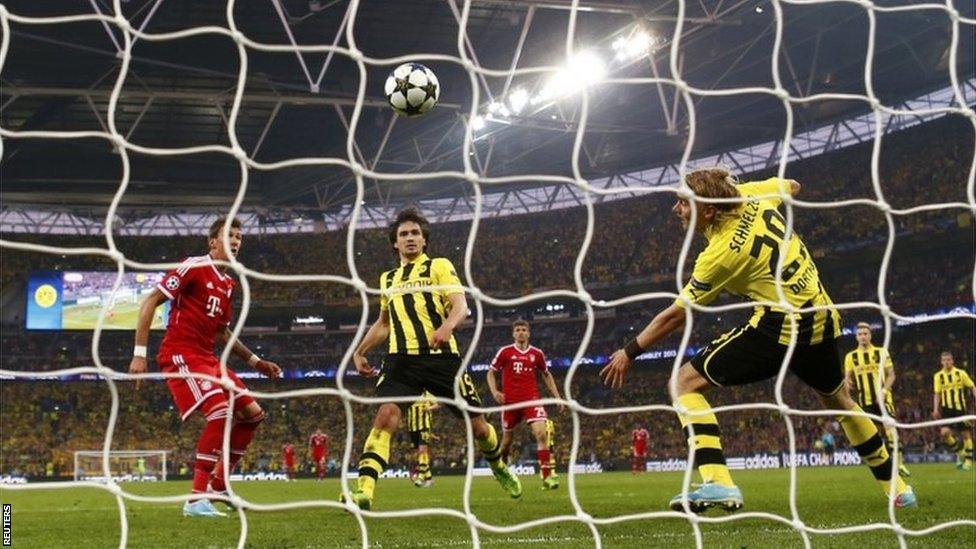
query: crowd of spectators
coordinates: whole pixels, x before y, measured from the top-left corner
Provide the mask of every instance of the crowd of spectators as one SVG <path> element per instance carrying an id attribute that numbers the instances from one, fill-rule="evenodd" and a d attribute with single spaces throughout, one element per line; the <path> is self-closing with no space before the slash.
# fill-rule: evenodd
<path id="1" fill-rule="evenodd" d="M 40 474 L 49 468 L 56 474 L 71 474 L 73 451 L 101 449 L 108 424 L 112 401 L 106 383 L 97 381 L 4 381 L 0 386 L 0 422 L 4 427 L 0 442 L 0 473 Z M 242 467 L 248 471 L 279 471 L 281 446 L 288 441 L 302 450 L 309 433 L 320 427 L 330 436 L 333 466 L 341 459 L 347 430 L 345 410 L 339 397 L 323 395 L 273 398 L 274 394 L 296 389 L 336 388 L 335 379 L 248 382 L 251 389 L 272 395 L 260 401 L 269 415 Z M 891 352 L 896 366 L 895 405 L 900 422 L 927 421 L 931 409 L 932 375 L 938 368 L 939 352 L 948 349 L 955 354 L 957 366 L 971 371 L 973 360 L 972 324 L 967 321 L 956 321 L 947 332 L 946 326 L 901 327 L 892 334 Z M 162 382 L 151 382 L 137 392 L 131 383 L 119 382 L 119 416 L 112 435 L 114 450 L 168 450 L 173 473 L 192 458 L 201 419 L 193 415 L 185 424 L 180 421 Z M 609 467 L 630 455 L 630 431 L 640 425 L 652 431 L 649 458 L 682 457 L 687 449 L 674 415 L 666 411 L 590 415 L 581 413 L 578 462 L 598 462 Z M 634 368 L 624 390 L 611 391 L 600 382 L 597 365 L 582 365 L 575 371 L 568 394 L 581 405 L 595 409 L 669 404 L 667 385 L 673 362 L 669 360 L 645 361 Z M 727 436 L 724 441 L 728 455 L 786 451 L 786 424 L 778 412 L 767 410 L 723 412 L 719 420 Z M 446 411 L 435 415 L 435 467 L 460 467 L 467 457 L 464 425 Z M 793 417 L 798 450 L 811 450 L 813 442 L 829 429 L 843 442 L 842 433 L 832 416 Z M 713 405 L 776 401 L 773 380 L 751 386 L 721 389 L 710 398 Z M 901 441 L 911 452 L 930 453 L 938 450 L 938 433 L 936 428 L 901 429 Z M 782 390 L 783 402 L 796 409 L 814 410 L 820 408 L 813 393 L 789 375 Z M 572 429 L 571 417 L 550 407 L 550 415 L 557 423 L 557 454 L 563 467 L 568 460 Z M 359 441 L 368 430 L 373 415 L 367 406 L 353 403 L 354 440 Z M 390 459 L 394 467 L 410 467 L 410 445 L 405 433 L 398 435 Z M 372 396 L 372 382 L 353 376 L 346 376 L 345 387 L 357 395 Z M 516 453 L 531 459 L 533 443 L 524 429 L 516 439 Z M 483 370 L 474 374 L 488 405 L 495 405 L 485 388 Z M 569 370 L 554 369 L 561 393 Z M 853 348 L 853 338 L 843 337 L 841 349 Z M 355 462 L 359 446 L 354 446 L 352 456 Z"/>
<path id="2" fill-rule="evenodd" d="M 908 315 L 973 304 L 973 219 L 966 209 L 941 209 L 891 217 L 897 239 L 886 271 L 880 271 L 889 224 L 880 208 L 861 205 L 837 208 L 795 207 L 795 227 L 818 262 L 824 283 L 836 303 L 885 300 L 895 312 Z M 553 288 L 576 289 L 573 268 L 587 226 L 584 208 L 482 221 L 476 241 L 469 279 L 462 266 L 470 222 L 435 224 L 430 253 L 451 257 L 466 283 L 495 296 L 516 296 Z M 104 382 L 4 381 L 0 386 L 1 472 L 38 473 L 49 469 L 69 475 L 72 451 L 101 448 L 111 406 Z M 690 261 L 676 274 L 683 232 L 670 211 L 675 196 L 668 192 L 596 205 L 593 237 L 583 267 L 584 287 L 596 297 L 611 297 L 648 291 L 673 291 L 692 269 Z M 966 124 L 948 117 L 886 138 L 880 162 L 880 191 L 891 208 L 907 208 L 925 203 L 963 201 L 974 143 Z M 892 352 L 898 366 L 897 405 L 900 420 L 918 421 L 929 417 L 931 376 L 940 350 L 951 347 L 962 367 L 972 367 L 973 323 L 950 322 L 933 329 L 903 327 L 892 333 Z M 284 441 L 300 446 L 316 426 L 332 436 L 334 458 L 345 438 L 346 418 L 339 398 L 317 396 L 266 401 L 269 417 L 243 467 L 252 470 L 275 470 Z M 180 463 L 191 456 L 199 419 L 182 424 L 171 410 L 170 398 L 159 382 L 137 393 L 125 382 L 112 447 L 119 449 L 168 449 Z M 277 274 L 330 274 L 349 276 L 345 231 L 326 233 L 246 236 L 240 260 L 252 269 Z M 651 457 L 683 456 L 685 445 L 670 412 L 582 415 L 579 445 L 580 461 L 610 462 L 627 456 L 630 431 L 639 424 L 652 430 Z M 251 347 L 290 370 L 335 370 L 351 344 L 354 331 L 334 325 L 310 332 L 266 330 L 250 321 L 243 338 Z M 804 183 L 801 199 L 816 203 L 856 198 L 877 199 L 869 168 L 870 143 L 790 164 L 788 175 Z M 0 368 L 10 370 L 42 371 L 93 364 L 91 332 L 26 332 L 21 318 L 0 333 Z M 598 381 L 595 366 L 581 366 L 573 380 L 572 397 L 587 406 L 600 407 L 668 403 L 666 387 L 671 361 L 657 361 L 635 373 L 626 391 L 609 392 Z M 278 282 L 251 280 L 253 310 L 288 311 L 290 307 L 321 307 L 323 311 L 359 306 L 359 297 L 347 284 Z M 785 424 L 779 413 L 767 411 L 732 412 L 722 420 L 729 453 L 784 450 Z M 37 254 L 5 250 L 0 276 L 0 296 L 23 291 L 29 270 L 114 270 L 116 265 L 105 257 Z M 661 300 L 607 310 L 598 309 L 585 356 L 607 355 L 640 328 L 665 302 Z M 581 304 L 571 302 L 561 314 L 536 314 L 532 340 L 552 358 L 575 355 L 587 326 Z M 118 237 L 115 242 L 128 257 L 141 262 L 174 262 L 203 250 L 201 237 Z M 357 270 L 371 285 L 394 261 L 385 230 L 360 230 L 355 234 L 353 254 Z M 533 316 L 532 310 L 488 310 L 471 364 L 485 364 L 509 339 L 512 316 Z M 466 454 L 461 423 L 447 414 L 439 414 L 435 466 L 463 464 Z M 104 365 L 123 371 L 131 356 L 132 333 L 103 332 L 97 352 Z M 748 311 L 698 315 L 690 344 L 695 347 L 741 320 Z M 712 403 L 773 401 L 771 383 L 719 392 Z M 12 239 L 71 247 L 105 246 L 102 237 L 11 235 Z M 826 429 L 839 430 L 826 418 L 795 418 L 798 443 L 809 445 Z M 934 450 L 936 430 L 903 430 L 905 444 L 920 451 Z M 812 394 L 789 381 L 782 395 L 791 406 L 816 409 Z M 319 387 L 323 384 L 299 380 L 251 383 L 261 391 Z M 565 464 L 571 429 L 568 416 L 557 417 L 561 461 Z M 364 406 L 354 405 L 355 436 L 360 440 L 370 416 Z M 848 327 L 859 319 L 880 320 L 877 310 L 845 311 Z M 368 395 L 372 389 L 358 377 L 347 378 L 353 391 Z M 394 453 L 394 464 L 407 456 L 406 438 L 399 438 Z M 474 334 L 470 323 L 457 333 L 467 349 Z M 161 334 L 153 333 L 150 352 L 154 353 Z M 770 176 L 773 172 L 749 175 L 749 180 Z M 663 345 L 677 348 L 676 336 Z M 692 254 L 704 243 L 695 239 Z"/>
<path id="3" fill-rule="evenodd" d="M 462 265 L 471 222 L 454 222 L 434 225 L 430 251 L 453 259 L 466 283 L 494 296 L 514 296 L 550 288 L 575 289 L 573 269 L 587 226 L 585 208 L 571 208 L 549 212 L 482 220 L 474 246 L 470 281 Z M 824 203 L 857 198 L 877 200 L 870 173 L 870 142 L 789 164 L 788 175 L 804 183 L 801 199 L 815 204 L 793 208 L 794 227 L 827 273 L 839 271 L 853 259 L 869 260 L 875 277 L 888 233 L 886 217 L 877 205 L 823 207 Z M 583 264 L 582 279 L 587 290 L 609 290 L 636 285 L 658 289 L 673 289 L 683 232 L 670 210 L 675 198 L 672 192 L 659 192 L 595 205 L 593 236 Z M 972 131 L 961 121 L 948 117 L 885 138 L 881 156 L 879 188 L 885 201 L 896 209 L 928 204 L 964 201 L 973 148 Z M 274 274 L 327 274 L 351 276 L 347 261 L 346 230 L 321 233 L 246 235 L 239 259 L 251 269 Z M 920 245 L 934 255 L 925 261 L 945 273 L 951 286 L 971 268 L 957 269 L 950 258 L 961 245 L 972 249 L 972 215 L 964 208 L 944 208 L 891 217 L 899 244 L 894 248 L 896 256 L 914 257 Z M 358 305 L 359 296 L 349 284 L 274 282 L 251 280 L 254 299 L 263 305 Z M 29 269 L 114 270 L 115 264 L 103 256 L 56 256 L 6 250 L 0 289 L 22 281 Z M 115 237 L 118 248 L 130 258 L 142 262 L 174 262 L 204 249 L 201 237 Z M 352 254 L 358 274 L 375 287 L 379 275 L 395 260 L 383 229 L 357 230 Z M 71 247 L 104 246 L 104 237 L 11 235 L 12 239 Z M 776 174 L 771 170 L 741 176 L 745 179 L 760 179 Z M 894 286 L 888 299 L 898 301 L 900 288 Z M 696 237 L 692 252 L 699 250 L 704 241 Z M 970 257 L 964 253 L 963 268 Z"/>

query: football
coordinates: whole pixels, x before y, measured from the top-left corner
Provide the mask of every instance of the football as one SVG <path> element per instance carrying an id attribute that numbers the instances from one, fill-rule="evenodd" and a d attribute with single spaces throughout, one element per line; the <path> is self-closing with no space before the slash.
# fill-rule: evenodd
<path id="1" fill-rule="evenodd" d="M 397 67 L 386 79 L 384 90 L 389 103 L 396 113 L 410 117 L 423 115 L 431 110 L 437 102 L 439 97 L 439 83 L 437 77 L 430 69 L 423 65 L 415 63 L 406 63 Z"/>

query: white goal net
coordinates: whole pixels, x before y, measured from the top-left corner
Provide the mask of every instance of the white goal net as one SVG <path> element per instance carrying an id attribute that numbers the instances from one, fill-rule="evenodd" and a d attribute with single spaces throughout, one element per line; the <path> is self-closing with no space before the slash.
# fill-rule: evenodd
<path id="1" fill-rule="evenodd" d="M 895 240 L 895 219 L 924 211 L 944 210 L 976 215 L 975 163 L 969 169 L 965 201 L 927 204 L 905 209 L 893 208 L 885 197 L 878 176 L 883 127 L 888 118 L 953 114 L 967 118 L 976 130 L 976 115 L 967 101 L 957 72 L 958 36 L 976 29 L 976 20 L 962 17 L 952 2 L 890 6 L 863 0 L 850 0 L 866 13 L 867 50 L 864 71 L 865 94 L 795 95 L 785 87 L 780 75 L 784 4 L 830 4 L 823 0 L 774 0 L 768 5 L 775 17 L 776 34 L 771 63 L 773 87 L 700 89 L 683 79 L 680 58 L 687 1 L 678 1 L 676 26 L 670 44 L 670 77 L 608 78 L 581 89 L 581 109 L 571 161 L 572 177 L 526 174 L 502 177 L 481 176 L 472 155 L 474 136 L 471 122 L 478 118 L 483 98 L 477 80 L 559 71 L 555 66 L 495 70 L 481 67 L 465 44 L 472 1 L 466 0 L 459 7 L 458 54 L 405 55 L 393 58 L 370 58 L 357 47 L 355 28 L 362 1 L 349 2 L 344 46 L 276 44 L 257 42 L 239 29 L 234 16 L 236 1 L 226 1 L 226 25 L 198 26 L 170 33 L 146 33 L 122 15 L 122 0 L 113 0 L 111 12 L 40 18 L 21 16 L 0 3 L 0 75 L 10 54 L 11 28 L 99 21 L 120 31 L 121 62 L 108 105 L 105 131 L 19 131 L 0 126 L 3 143 L 23 139 L 72 140 L 100 138 L 117 148 L 122 175 L 104 220 L 106 247 L 74 248 L 46 246 L 2 239 L 1 247 L 45 254 L 104 256 L 118 265 L 117 291 L 125 269 L 155 270 L 175 268 L 177 264 L 136 262 L 121 253 L 114 241 L 116 213 L 130 183 L 130 154 L 166 157 L 210 153 L 235 158 L 241 173 L 239 190 L 228 212 L 231 217 L 239 213 L 252 172 L 314 165 L 346 168 L 354 174 L 358 193 L 351 212 L 346 259 L 351 276 L 269 274 L 253 270 L 233 259 L 228 263 L 240 282 L 244 303 L 232 331 L 237 339 L 246 321 L 252 298 L 248 280 L 342 283 L 356 289 L 362 301 L 362 316 L 353 344 L 345 353 L 337 377 L 337 388 L 314 388 L 276 392 L 252 392 L 254 397 L 273 401 L 298 397 L 338 397 L 345 403 L 346 431 L 340 470 L 344 487 L 349 485 L 347 472 L 363 438 L 353 436 L 352 402 L 376 404 L 385 400 L 356 395 L 342 383 L 354 348 L 366 331 L 369 309 L 367 298 L 381 293 L 370 281 L 360 278 L 352 241 L 361 220 L 364 178 L 404 182 L 453 177 L 470 183 L 474 191 L 474 212 L 463 263 L 467 295 L 476 312 L 472 341 L 463 359 L 469 363 L 483 331 L 483 306 L 513 306 L 548 297 L 579 299 L 588 314 L 585 331 L 563 387 L 573 426 L 568 485 L 573 513 L 510 525 L 487 524 L 472 510 L 471 489 L 476 452 L 469 426 L 467 434 L 467 465 L 462 510 L 428 507 L 402 511 L 366 511 L 328 499 L 271 504 L 248 502 L 228 487 L 241 524 L 239 548 L 248 542 L 248 511 L 278 511 L 315 506 L 345 508 L 357 518 L 363 548 L 372 544 L 365 517 L 402 518 L 431 514 L 465 520 L 475 547 L 481 546 L 481 533 L 514 533 L 549 523 L 581 523 L 588 528 L 596 548 L 604 545 L 599 526 L 639 520 L 684 519 L 692 526 L 697 546 L 703 546 L 702 524 L 762 519 L 792 527 L 807 548 L 811 546 L 811 536 L 881 530 L 893 533 L 904 548 L 908 539 L 961 525 L 976 526 L 976 520 L 944 521 L 923 529 L 909 529 L 899 522 L 893 499 L 889 499 L 888 521 L 823 529 L 808 525 L 797 506 L 797 466 L 790 460 L 789 515 L 752 511 L 721 517 L 698 516 L 687 512 L 654 511 L 604 518 L 594 517 L 579 500 L 574 464 L 579 463 L 580 416 L 677 411 L 673 406 L 652 404 L 600 409 L 581 405 L 570 389 L 594 329 L 594 311 L 639 301 L 675 299 L 689 269 L 692 232 L 686 234 L 677 263 L 674 292 L 644 293 L 609 302 L 594 300 L 584 287 L 582 269 L 594 231 L 594 196 L 621 193 L 662 193 L 692 195 L 686 185 L 604 188 L 593 185 L 581 174 L 581 156 L 591 94 L 602 85 L 673 86 L 689 114 L 690 130 L 680 166 L 682 176 L 691 165 L 696 138 L 695 98 L 763 94 L 780 99 L 786 117 L 779 149 L 778 176 L 787 176 L 794 128 L 794 109 L 809 102 L 833 99 L 863 102 L 872 109 L 875 128 L 871 173 L 875 198 L 812 203 L 784 196 L 788 238 L 792 233 L 795 208 L 834 208 L 856 205 L 875 207 L 887 220 L 888 240 L 878 277 L 878 300 L 836 304 L 839 309 L 871 309 L 883 316 L 886 345 L 895 321 L 918 322 L 891 310 L 886 301 L 885 282 Z M 222 36 L 235 45 L 240 69 L 227 122 L 230 146 L 214 145 L 179 148 L 148 148 L 129 141 L 116 125 L 116 111 L 130 65 L 134 40 L 162 43 L 202 35 Z M 305 157 L 264 164 L 253 159 L 239 142 L 235 129 L 245 95 L 249 51 L 332 54 L 353 60 L 360 74 L 355 106 L 349 121 L 345 157 Z M 394 66 L 403 62 L 427 60 L 460 64 L 471 79 L 471 106 L 461 154 L 464 170 L 432 173 L 381 173 L 357 156 L 355 138 L 366 98 L 366 66 Z M 472 273 L 472 250 L 477 240 L 485 185 L 529 181 L 574 186 L 579 192 L 588 219 L 574 268 L 575 291 L 538 292 L 513 299 L 498 299 L 480 290 Z M 921 9 L 949 17 L 950 46 L 947 64 L 954 96 L 951 104 L 911 110 L 892 107 L 880 100 L 871 80 L 878 15 Z M 59 370 L 44 375 L 96 374 L 104 381 L 111 396 L 111 412 L 101 452 L 77 457 L 85 474 L 69 485 L 101 488 L 114 495 L 120 509 L 120 547 L 128 544 L 127 500 L 179 503 L 191 496 L 150 497 L 131 494 L 117 474 L 132 465 L 132 458 L 112 451 L 119 406 L 119 384 L 134 378 L 105 366 L 97 352 L 109 301 L 104 299 L 92 346 L 94 367 Z M 776 382 L 775 401 L 716 407 L 714 413 L 763 409 L 780 415 L 787 428 L 789 453 L 798 452 L 793 420 L 801 416 L 833 417 L 841 412 L 800 410 L 790 407 L 783 399 L 785 363 Z M 587 2 L 569 1 L 565 45 L 567 60 L 575 53 L 577 19 Z M 896 421 L 882 409 L 884 422 L 900 429 L 929 429 L 955 421 L 947 419 L 909 423 Z M 713 313 L 753 307 L 752 302 L 710 307 L 694 306 L 692 311 Z M 457 396 L 450 403 L 466 412 L 500 412 L 505 406 L 474 409 Z M 7 487 L 12 490 L 48 490 L 65 486 L 44 482 Z M 675 373 L 689 344 L 691 330 L 688 322 L 674 366 Z M 925 321 L 976 317 L 967 311 L 929 316 Z M 3 370 L 0 374 L 18 379 L 38 376 L 31 372 Z M 686 469 L 682 490 L 690 491 L 692 470 Z M 229 454 L 229 422 L 224 436 L 224 460 Z M 771 304 L 794 312 L 780 290 L 781 302 Z M 165 478 L 165 455 L 145 458 L 163 460 L 158 469 Z M 217 382 L 235 391 L 225 373 Z M 151 372 L 141 377 L 161 380 L 166 375 Z M 554 399 L 542 399 L 538 404 L 555 405 Z M 229 345 L 220 360 L 227 363 Z"/>
<path id="2" fill-rule="evenodd" d="M 167 456 L 169 452 L 164 450 L 130 451 L 113 451 L 105 452 L 97 450 L 90 451 L 75 451 L 73 462 L 73 477 L 75 481 L 86 481 L 107 482 L 105 460 L 108 459 L 108 468 L 112 482 L 150 482 L 167 480 Z"/>

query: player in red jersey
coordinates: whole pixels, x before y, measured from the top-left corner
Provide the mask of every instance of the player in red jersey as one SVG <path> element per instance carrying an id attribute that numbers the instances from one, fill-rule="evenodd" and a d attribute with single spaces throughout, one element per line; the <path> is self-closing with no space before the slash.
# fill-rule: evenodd
<path id="1" fill-rule="evenodd" d="M 309 450 L 316 468 L 317 480 L 321 480 L 325 477 L 326 471 L 326 463 L 328 456 L 328 436 L 322 433 L 321 429 L 317 428 L 315 432 L 309 437 Z"/>
<path id="2" fill-rule="evenodd" d="M 540 371 L 547 389 L 554 398 L 560 398 L 558 388 L 552 375 L 548 369 L 544 353 L 529 344 L 530 330 L 528 322 L 521 320 L 513 322 L 513 334 L 514 344 L 501 348 L 493 360 L 487 375 L 488 385 L 495 400 L 500 404 L 512 404 L 540 399 L 536 379 L 536 371 Z M 502 412 L 502 421 L 503 433 L 501 444 L 502 457 L 507 463 L 509 451 L 513 441 L 513 430 L 524 420 L 530 427 L 537 442 L 537 453 L 543 480 L 543 489 L 550 490 L 558 487 L 558 478 L 552 469 L 546 426 L 547 415 L 544 406 L 532 406 L 523 408 L 511 409 Z M 501 372 L 503 391 L 499 391 L 495 376 L 496 372 Z M 558 404 L 560 412 L 564 411 L 565 405 Z"/>
<path id="3" fill-rule="evenodd" d="M 225 421 L 228 416 L 229 398 L 227 389 L 212 380 L 194 377 L 190 374 L 204 375 L 221 378 L 220 362 L 214 353 L 215 343 L 226 344 L 232 335 L 229 327 L 232 318 L 231 299 L 235 281 L 214 261 L 228 261 L 227 250 L 236 257 L 242 242 L 241 226 L 239 220 L 220 218 L 209 229 L 209 254 L 188 258 L 177 268 L 169 272 L 141 304 L 129 372 L 133 374 L 148 372 L 147 349 L 150 327 L 156 308 L 168 299 L 172 301 L 168 325 L 156 358 L 162 373 L 182 375 L 167 378 L 167 385 L 183 420 L 198 410 L 207 420 L 198 440 L 192 491 L 196 494 L 210 493 L 226 495 L 226 477 L 221 456 Z M 252 440 L 258 425 L 264 418 L 264 412 L 232 370 L 227 368 L 227 377 L 237 388 L 230 438 L 229 468 L 231 472 Z M 232 352 L 269 378 L 278 378 L 282 372 L 277 364 L 260 358 L 239 341 L 234 341 Z M 186 501 L 182 512 L 187 516 L 223 516 L 207 498 Z M 230 237 L 225 241 L 222 235 L 226 222 Z M 136 389 L 141 385 L 137 378 Z"/>
<path id="4" fill-rule="evenodd" d="M 295 462 L 295 447 L 290 443 L 285 443 L 282 449 L 284 467 L 288 480 L 294 480 Z"/>
<path id="5" fill-rule="evenodd" d="M 632 474 L 636 475 L 643 472 L 646 468 L 646 462 L 647 444 L 649 436 L 649 432 L 643 427 L 637 427 L 632 432 Z"/>

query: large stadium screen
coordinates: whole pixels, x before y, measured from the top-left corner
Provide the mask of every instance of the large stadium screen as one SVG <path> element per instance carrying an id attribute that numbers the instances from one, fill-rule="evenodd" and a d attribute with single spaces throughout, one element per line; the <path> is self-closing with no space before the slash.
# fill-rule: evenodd
<path id="1" fill-rule="evenodd" d="M 28 279 L 26 328 L 32 330 L 90 330 L 94 329 L 104 303 L 108 302 L 109 306 L 103 329 L 114 330 L 135 330 L 141 299 L 153 289 L 163 276 L 163 272 L 124 273 L 118 289 L 113 295 L 112 290 L 117 272 L 45 271 L 34 271 Z M 156 309 L 151 329 L 164 329 L 168 317 L 169 305 L 168 301 Z"/>

